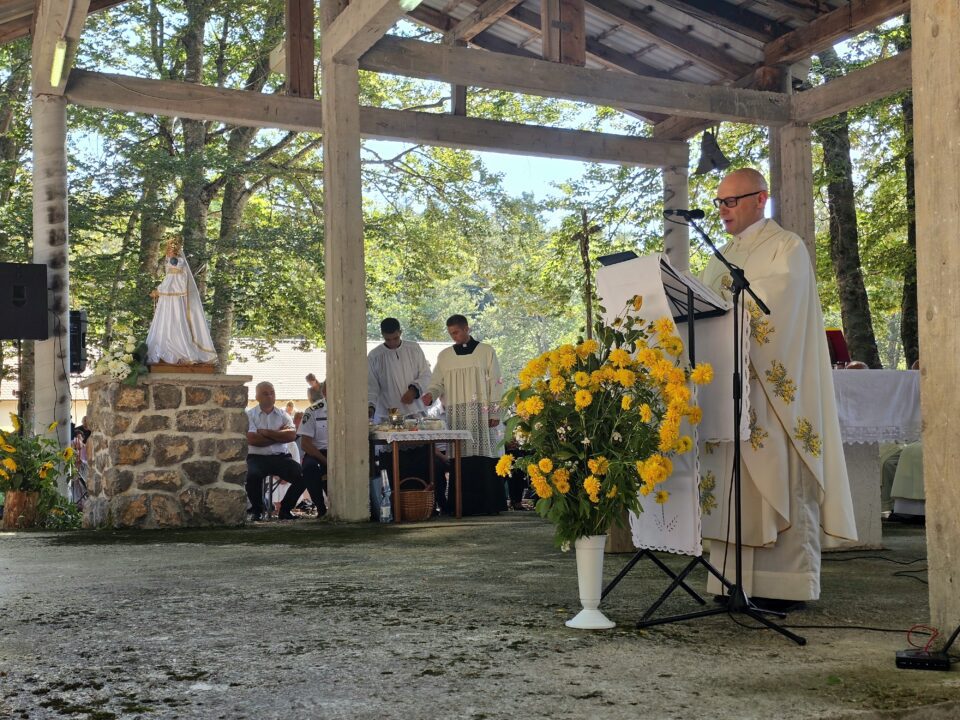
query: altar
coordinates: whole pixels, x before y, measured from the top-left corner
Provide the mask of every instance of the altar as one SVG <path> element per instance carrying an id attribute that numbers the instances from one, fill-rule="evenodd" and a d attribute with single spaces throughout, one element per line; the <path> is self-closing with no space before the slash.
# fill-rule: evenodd
<path id="1" fill-rule="evenodd" d="M 881 473 L 879 453 L 879 443 L 896 442 L 912 442 L 920 439 L 921 423 L 919 392 L 919 371 L 879 370 L 833 370 L 833 378 L 841 435 L 849 478 L 859 539 L 857 543 L 846 547 L 871 548 L 882 548 L 881 525 Z"/>

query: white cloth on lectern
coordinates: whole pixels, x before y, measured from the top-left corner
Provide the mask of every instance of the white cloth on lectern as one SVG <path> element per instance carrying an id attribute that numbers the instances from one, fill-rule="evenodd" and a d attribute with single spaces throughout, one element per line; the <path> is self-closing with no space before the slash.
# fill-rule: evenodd
<path id="1" fill-rule="evenodd" d="M 663 505 L 658 505 L 649 497 L 640 499 L 644 512 L 629 517 L 635 547 L 699 556 L 702 552 L 701 539 L 697 453 L 692 451 L 672 458 L 674 469 L 672 475 L 661 487 L 670 493 L 670 500 Z M 643 305 L 639 315 L 649 321 L 674 315 L 663 289 L 660 263 L 665 256 L 651 255 L 603 267 L 597 273 L 597 292 L 607 313 L 605 318 L 608 322 L 623 312 L 628 300 L 638 294 L 643 295 Z M 696 429 L 684 421 L 680 433 L 690 435 L 696 448 Z M 685 352 L 680 361 L 687 363 Z M 697 388 L 693 388 L 695 399 Z"/>

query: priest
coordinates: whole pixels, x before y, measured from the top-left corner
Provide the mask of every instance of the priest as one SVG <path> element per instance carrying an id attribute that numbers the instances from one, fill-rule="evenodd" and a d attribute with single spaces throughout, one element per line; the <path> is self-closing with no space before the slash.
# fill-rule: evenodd
<path id="1" fill-rule="evenodd" d="M 769 194 L 767 182 L 757 170 L 746 168 L 729 173 L 720 184 L 715 202 L 724 229 L 734 238 L 722 251 L 732 264 L 742 267 L 753 291 L 770 307 L 771 315 L 764 315 L 748 295 L 743 293 L 744 327 L 749 333 L 749 387 L 744 394 L 749 400 L 749 437 L 742 440 L 743 583 L 746 594 L 762 609 L 790 611 L 820 596 L 821 548 L 857 539 L 852 503 L 841 440 L 824 326 L 810 254 L 801 238 L 763 216 Z M 720 506 L 703 519 L 703 534 L 710 540 L 711 562 L 729 579 L 735 578 L 734 517 L 727 505 L 731 500 L 732 442 L 705 448 L 701 455 L 701 475 L 713 474 Z M 730 299 L 731 278 L 726 268 L 714 257 L 704 271 L 704 283 Z M 707 590 L 719 594 L 723 587 L 711 575 Z"/>

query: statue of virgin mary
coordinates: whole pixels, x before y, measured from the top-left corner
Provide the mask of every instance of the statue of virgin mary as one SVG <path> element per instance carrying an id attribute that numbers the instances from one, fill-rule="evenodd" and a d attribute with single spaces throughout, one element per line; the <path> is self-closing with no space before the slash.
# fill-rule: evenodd
<path id="1" fill-rule="evenodd" d="M 153 321 L 149 330 L 146 343 L 148 350 L 147 365 L 162 362 L 177 365 L 215 363 L 217 358 L 195 280 L 182 250 L 182 242 L 176 237 L 167 242 L 164 266 L 165 275 L 158 288 L 150 294 L 157 300 Z"/>

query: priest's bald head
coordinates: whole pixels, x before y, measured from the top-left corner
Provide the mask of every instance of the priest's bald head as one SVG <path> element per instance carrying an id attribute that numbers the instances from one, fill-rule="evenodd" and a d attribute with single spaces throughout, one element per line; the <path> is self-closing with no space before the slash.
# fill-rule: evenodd
<path id="1" fill-rule="evenodd" d="M 764 217 L 764 210 L 769 194 L 769 188 L 765 179 L 761 173 L 751 168 L 744 168 L 729 173 L 721 182 L 718 189 L 718 195 L 713 202 L 718 209 L 720 217 L 726 231 L 732 235 L 738 235 Z"/>

